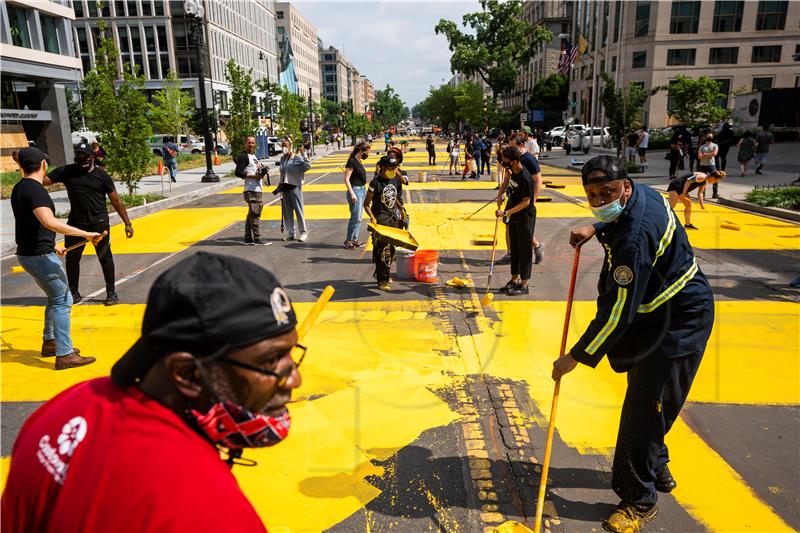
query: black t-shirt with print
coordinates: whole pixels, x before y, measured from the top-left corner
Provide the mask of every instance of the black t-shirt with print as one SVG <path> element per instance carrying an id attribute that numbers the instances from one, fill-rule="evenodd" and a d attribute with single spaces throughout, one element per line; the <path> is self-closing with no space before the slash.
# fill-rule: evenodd
<path id="1" fill-rule="evenodd" d="M 397 217 L 396 213 L 400 206 L 400 202 L 402 195 L 402 184 L 399 173 L 393 179 L 384 179 L 377 177 L 372 180 L 369 185 L 369 189 L 372 193 L 372 203 L 370 208 L 378 223 L 386 225 L 390 222 L 396 221 Z"/>
<path id="2" fill-rule="evenodd" d="M 530 205 L 525 209 L 510 216 L 511 221 L 515 221 L 526 215 L 532 216 L 535 212 L 535 207 L 533 201 L 533 194 L 534 190 L 533 181 L 530 172 L 523 166 L 520 173 L 515 173 L 510 176 L 507 188 L 508 198 L 505 208 L 506 212 L 522 202 L 525 197 L 532 199 Z"/>
<path id="3" fill-rule="evenodd" d="M 361 161 L 356 157 L 350 157 L 347 162 L 345 168 L 352 169 L 352 173 L 350 177 L 350 182 L 352 187 L 360 186 L 362 187 L 366 185 L 367 178 L 366 171 Z"/>
<path id="4" fill-rule="evenodd" d="M 40 207 L 47 207 L 55 213 L 55 206 L 50 196 L 43 186 L 38 181 L 28 178 L 23 178 L 14 186 L 11 196 L 11 205 L 15 220 L 15 235 L 17 246 L 17 255 L 24 256 L 44 255 L 54 251 L 55 241 L 55 233 L 43 226 L 35 215 L 33 211 Z"/>
<path id="5" fill-rule="evenodd" d="M 96 167 L 92 171 L 87 171 L 74 164 L 69 164 L 55 169 L 48 174 L 49 179 L 55 183 L 60 182 L 65 185 L 70 202 L 70 213 L 68 219 L 68 224 L 78 226 L 92 226 L 100 224 L 108 225 L 109 219 L 106 203 L 106 195 L 116 189 L 113 180 L 104 170 Z"/>

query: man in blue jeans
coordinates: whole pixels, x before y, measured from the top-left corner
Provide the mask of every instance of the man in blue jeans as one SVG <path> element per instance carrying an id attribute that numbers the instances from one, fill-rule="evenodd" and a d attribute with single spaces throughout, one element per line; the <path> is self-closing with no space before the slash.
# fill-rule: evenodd
<path id="1" fill-rule="evenodd" d="M 165 140 L 163 152 L 164 164 L 168 168 L 170 175 L 171 182 L 176 182 L 177 172 L 177 156 L 179 149 L 171 137 L 167 137 Z"/>
<path id="2" fill-rule="evenodd" d="M 55 217 L 54 203 L 43 186 L 47 168 L 46 157 L 38 148 L 30 147 L 19 151 L 18 162 L 24 177 L 14 186 L 11 196 L 11 203 L 15 221 L 15 233 L 18 262 L 34 279 L 47 296 L 41 355 L 45 357 L 56 356 L 54 369 L 58 370 L 83 366 L 94 362 L 96 358 L 82 356 L 72 344 L 70 329 L 70 318 L 72 298 L 64 268 L 58 255 L 64 255 L 64 249 L 55 245 L 55 232 L 83 238 L 97 244 L 104 237 L 100 233 L 84 231 L 64 223 Z"/>

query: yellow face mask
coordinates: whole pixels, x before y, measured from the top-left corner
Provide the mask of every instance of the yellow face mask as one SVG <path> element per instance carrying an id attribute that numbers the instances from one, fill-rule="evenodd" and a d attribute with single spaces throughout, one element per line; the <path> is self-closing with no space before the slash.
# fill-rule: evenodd
<path id="1" fill-rule="evenodd" d="M 395 169 L 389 170 L 388 169 L 384 171 L 385 178 L 392 179 L 396 176 L 397 171 Z"/>

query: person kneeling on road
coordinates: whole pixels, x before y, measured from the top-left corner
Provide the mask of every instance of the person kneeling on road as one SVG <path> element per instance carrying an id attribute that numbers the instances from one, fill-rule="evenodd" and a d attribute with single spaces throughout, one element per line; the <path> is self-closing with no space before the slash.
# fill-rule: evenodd
<path id="1" fill-rule="evenodd" d="M 298 370 L 306 350 L 298 342 L 296 319 L 289 297 L 272 274 L 256 264 L 236 257 L 200 252 L 177 263 L 158 278 L 150 290 L 139 339 L 112 368 L 111 375 L 76 384 L 42 406 L 26 422 L 15 441 L 1 511 L 3 532 L 125 531 L 265 532 L 265 526 L 237 483 L 231 466 L 256 464 L 240 456 L 245 449 L 272 446 L 286 438 L 292 423 L 286 405 L 302 380 Z"/>
<path id="2" fill-rule="evenodd" d="M 259 245 L 263 244 L 260 237 L 260 217 L 263 209 L 262 190 L 262 178 L 268 175 L 267 168 L 261 164 L 255 154 L 256 140 L 254 136 L 248 136 L 245 141 L 245 147 L 236 161 L 235 175 L 244 180 L 244 188 L 243 197 L 248 206 L 248 211 L 245 223 L 245 231 L 243 243 L 247 245 Z"/>
<path id="3" fill-rule="evenodd" d="M 637 532 L 657 515 L 657 492 L 671 492 L 677 485 L 668 468 L 669 454 L 664 439 L 680 412 L 702 359 L 714 320 L 714 299 L 709 283 L 697 264 L 686 234 L 666 200 L 652 188 L 628 180 L 623 160 L 604 155 L 592 158 L 582 168 L 582 181 L 591 208 L 600 223 L 571 231 L 570 245 L 580 246 L 596 235 L 606 251 L 600 276 L 597 314 L 575 346 L 553 363 L 552 378 L 557 380 L 581 363 L 594 368 L 606 354 L 614 371 L 628 373 L 626 395 L 623 404 L 612 471 L 612 489 L 622 499 L 617 508 L 602 525 L 608 532 Z"/>
<path id="4" fill-rule="evenodd" d="M 397 169 L 399 162 L 393 154 L 381 157 L 378 163 L 378 174 L 369 184 L 364 204 L 364 208 L 373 224 L 378 224 L 398 228 L 402 227 L 406 214 L 401 202 L 403 181 Z M 372 258 L 375 265 L 375 276 L 377 280 L 379 289 L 390 292 L 390 273 L 395 254 L 395 247 L 388 242 L 379 239 L 373 234 L 373 251 Z"/>
<path id="5" fill-rule="evenodd" d="M 55 356 L 55 369 L 59 370 L 83 366 L 94 362 L 96 358 L 80 356 L 80 350 L 73 347 L 71 337 L 71 316 L 72 298 L 64 269 L 58 255 L 64 255 L 64 249 L 55 245 L 55 232 L 91 241 L 96 245 L 104 238 L 100 233 L 83 230 L 64 223 L 55 217 L 55 205 L 42 184 L 45 179 L 46 165 L 46 155 L 37 148 L 29 147 L 18 152 L 18 162 L 24 177 L 16 183 L 12 191 L 10 200 L 15 220 L 16 251 L 18 262 L 26 272 L 30 274 L 47 296 L 47 302 L 41 355 L 45 357 Z"/>

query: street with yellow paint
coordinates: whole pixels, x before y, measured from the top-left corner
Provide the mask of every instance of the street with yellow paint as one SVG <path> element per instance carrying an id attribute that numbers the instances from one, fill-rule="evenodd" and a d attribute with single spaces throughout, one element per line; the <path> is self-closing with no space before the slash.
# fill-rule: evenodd
<path id="1" fill-rule="evenodd" d="M 182 258 L 201 250 L 234 255 L 256 262 L 273 272 L 285 287 L 301 322 L 327 284 L 337 291 L 304 341 L 308 349 L 301 371 L 303 382 L 291 401 L 292 427 L 288 438 L 277 446 L 244 452 L 257 466 L 234 466 L 233 473 L 270 532 L 361 531 L 486 531 L 510 519 L 532 526 L 553 390 L 552 362 L 558 355 L 573 249 L 568 245 L 569 230 L 593 221 L 577 172 L 543 164 L 543 178 L 565 188 L 544 188 L 537 209 L 536 237 L 544 244 L 545 260 L 534 266 L 529 296 L 510 298 L 497 291 L 509 278 L 509 265 L 496 264 L 492 281 L 493 305 L 479 304 L 487 285 L 491 246 L 474 238 L 495 231 L 494 204 L 473 213 L 496 196 L 494 177 L 467 182 L 446 173 L 443 145 L 438 148 L 439 166 L 429 166 L 422 142 L 412 139 L 402 165 L 411 179 L 404 195 L 412 232 L 422 249 L 438 251 L 438 282 L 394 281 L 391 293 L 378 291 L 372 275 L 371 246 L 352 250 L 342 247 L 349 213 L 341 171 L 349 153 L 341 149 L 316 159 L 303 187 L 310 236 L 306 242 L 282 241 L 280 204 L 266 191 L 260 231 L 270 246 L 241 245 L 246 209 L 239 183 L 196 200 L 135 219 L 136 235 L 126 240 L 120 224 L 111 229 L 121 304 L 107 308 L 91 296 L 72 309 L 72 335 L 81 352 L 98 358 L 96 365 L 54 373 L 51 360 L 39 356 L 45 299 L 28 274 L 12 272 L 16 258 L 3 260 L 1 395 L 3 409 L 2 468 L 4 484 L 14 439 L 22 423 L 39 405 L 76 383 L 108 374 L 112 365 L 138 339 L 148 292 L 156 277 Z M 782 289 L 800 259 L 800 225 L 710 203 L 692 213 L 697 230 L 688 233 L 700 266 L 714 289 L 716 318 L 710 341 L 684 410 L 667 437 L 677 489 L 659 498 L 659 517 L 647 530 L 674 532 L 779 532 L 800 530 L 800 309 L 796 293 Z M 546 531 L 595 532 L 618 501 L 611 490 L 610 471 L 627 379 L 603 360 L 595 370 L 582 365 L 563 378 L 545 511 Z M 597 278 L 604 258 L 602 246 L 591 241 L 582 252 L 568 346 L 578 339 L 596 313 Z M 102 293 L 103 275 L 87 246 L 81 281 L 83 294 Z M 446 282 L 456 276 L 472 281 L 466 288 L 447 287 Z M 719 226 L 727 220 L 742 226 L 738 232 Z M 498 239 L 498 258 L 507 248 L 503 234 Z"/>

